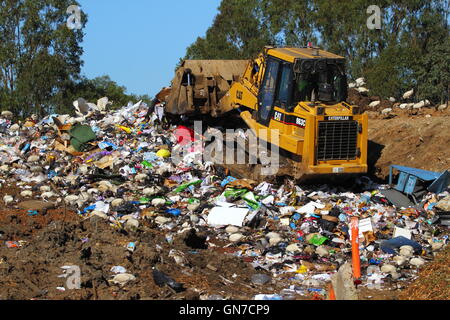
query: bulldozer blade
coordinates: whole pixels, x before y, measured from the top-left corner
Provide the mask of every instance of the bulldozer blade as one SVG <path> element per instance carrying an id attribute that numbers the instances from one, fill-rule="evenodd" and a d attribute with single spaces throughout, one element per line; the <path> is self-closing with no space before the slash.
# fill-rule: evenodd
<path id="1" fill-rule="evenodd" d="M 172 84 L 170 91 L 160 92 L 159 96 L 161 101 L 166 103 L 165 110 L 167 113 L 175 115 L 208 114 L 215 116 L 224 113 L 228 111 L 229 106 L 219 106 L 219 101 L 226 95 L 234 81 L 238 81 L 240 77 L 244 72 L 249 62 L 248 60 L 185 60 L 177 70 L 174 78 Z"/>

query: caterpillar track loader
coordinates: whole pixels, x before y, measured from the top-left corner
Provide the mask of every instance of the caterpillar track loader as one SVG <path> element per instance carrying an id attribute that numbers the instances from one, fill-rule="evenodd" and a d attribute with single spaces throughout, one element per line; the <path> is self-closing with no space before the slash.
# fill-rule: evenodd
<path id="1" fill-rule="evenodd" d="M 158 97 L 165 103 L 165 112 L 172 116 L 192 117 L 204 115 L 226 119 L 236 112 L 256 136 L 278 146 L 281 154 L 279 175 L 288 175 L 298 180 L 324 175 L 337 176 L 367 173 L 368 119 L 367 114 L 362 114 L 359 107 L 350 105 L 346 102 L 347 96 L 346 60 L 342 57 L 313 47 L 301 48 L 286 47 L 282 48 L 266 47 L 255 60 L 185 60 L 176 72 L 171 89 Z M 240 175 L 258 180 L 254 168 L 250 170 L 248 165 L 234 165 L 230 169 Z M 277 139 L 271 139 L 273 131 L 277 133 Z"/>

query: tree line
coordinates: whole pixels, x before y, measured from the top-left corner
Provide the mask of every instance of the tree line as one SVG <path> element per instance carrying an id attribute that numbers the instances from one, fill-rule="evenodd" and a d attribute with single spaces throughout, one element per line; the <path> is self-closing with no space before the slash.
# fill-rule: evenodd
<path id="1" fill-rule="evenodd" d="M 17 118 L 24 118 L 33 113 L 42 116 L 49 113 L 70 113 L 73 109 L 72 102 L 78 98 L 83 97 L 93 102 L 104 96 L 108 96 L 116 106 L 126 105 L 130 100 L 142 99 L 149 101 L 149 96 L 140 97 L 126 94 L 126 89 L 113 81 L 107 76 L 91 79 L 81 76 L 82 58 L 83 50 L 82 45 L 84 34 L 83 30 L 88 20 L 87 14 L 82 13 L 82 28 L 78 30 L 72 30 L 67 27 L 67 20 L 69 16 L 66 11 L 70 5 L 79 5 L 77 1 L 71 0 L 0 0 L 0 110 L 11 110 Z"/>
<path id="2" fill-rule="evenodd" d="M 185 59 L 249 59 L 256 56 L 264 46 L 305 46 L 309 41 L 324 49 L 346 57 L 348 61 L 348 73 L 351 78 L 365 77 L 372 95 L 400 98 L 405 91 L 414 88 L 416 92 L 415 99 L 428 99 L 436 104 L 443 103 L 448 99 L 450 78 L 450 37 L 448 25 L 449 11 L 449 0 L 264 0 L 223 0 L 219 7 L 219 12 L 204 37 L 199 37 L 187 50 Z M 368 17 L 367 8 L 372 5 L 378 5 L 381 10 L 381 29 L 370 30 L 367 25 Z"/>

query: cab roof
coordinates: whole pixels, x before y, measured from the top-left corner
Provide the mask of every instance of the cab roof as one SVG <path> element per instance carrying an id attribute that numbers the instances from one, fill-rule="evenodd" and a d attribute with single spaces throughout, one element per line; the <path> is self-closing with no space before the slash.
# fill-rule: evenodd
<path id="1" fill-rule="evenodd" d="M 266 52 L 270 55 L 283 60 L 293 63 L 298 59 L 345 59 L 344 57 L 322 50 L 314 48 L 302 48 L 286 47 L 281 48 L 271 48 Z"/>

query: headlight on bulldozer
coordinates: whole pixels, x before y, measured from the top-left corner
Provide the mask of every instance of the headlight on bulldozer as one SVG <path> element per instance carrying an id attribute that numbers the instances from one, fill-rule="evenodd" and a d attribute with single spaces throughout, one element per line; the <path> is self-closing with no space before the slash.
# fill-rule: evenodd
<path id="1" fill-rule="evenodd" d="M 325 108 L 321 107 L 318 107 L 317 110 L 317 115 L 324 115 L 325 113 Z"/>

